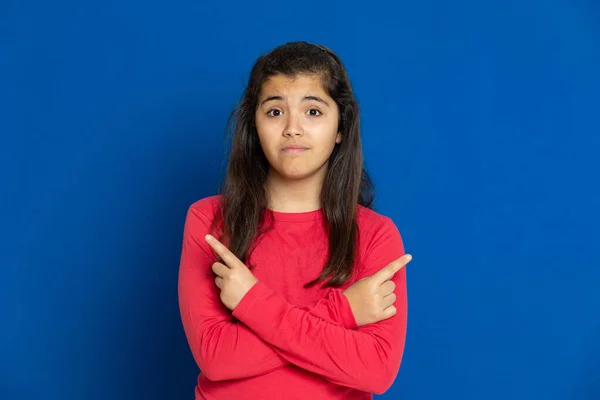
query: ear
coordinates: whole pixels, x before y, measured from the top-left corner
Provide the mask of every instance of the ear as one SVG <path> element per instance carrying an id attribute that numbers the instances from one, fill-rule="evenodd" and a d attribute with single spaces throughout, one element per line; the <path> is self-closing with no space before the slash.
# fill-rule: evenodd
<path id="1" fill-rule="evenodd" d="M 338 132 L 336 136 L 336 142 L 337 144 L 341 143 L 343 137 L 342 136 L 341 132 Z"/>

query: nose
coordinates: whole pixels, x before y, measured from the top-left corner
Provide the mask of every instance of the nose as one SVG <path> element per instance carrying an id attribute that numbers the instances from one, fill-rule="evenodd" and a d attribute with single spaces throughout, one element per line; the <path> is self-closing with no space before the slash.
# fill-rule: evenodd
<path id="1" fill-rule="evenodd" d="M 303 129 L 300 122 L 300 118 L 293 115 L 289 114 L 286 125 L 282 134 L 286 137 L 298 137 L 304 135 Z"/>

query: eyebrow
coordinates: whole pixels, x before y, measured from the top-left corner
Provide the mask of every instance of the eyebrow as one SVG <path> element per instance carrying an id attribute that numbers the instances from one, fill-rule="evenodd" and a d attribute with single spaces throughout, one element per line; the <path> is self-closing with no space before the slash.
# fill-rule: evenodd
<path id="1" fill-rule="evenodd" d="M 311 100 L 316 101 L 322 103 L 328 107 L 329 107 L 329 105 L 325 100 L 318 96 L 313 95 L 309 95 L 303 97 L 302 101 L 306 101 Z M 260 104 L 260 106 L 264 105 L 266 102 L 271 101 L 278 100 L 282 100 L 285 98 L 284 97 L 276 95 L 274 96 L 270 96 L 264 99 Z"/>

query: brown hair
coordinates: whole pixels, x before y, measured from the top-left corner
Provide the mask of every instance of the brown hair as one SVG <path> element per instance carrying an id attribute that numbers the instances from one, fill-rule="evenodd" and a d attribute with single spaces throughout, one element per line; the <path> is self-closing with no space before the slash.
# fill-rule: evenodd
<path id="1" fill-rule="evenodd" d="M 281 74 L 293 77 L 299 74 L 314 74 L 320 77 L 324 89 L 337 104 L 339 111 L 338 131 L 342 133 L 343 141 L 335 146 L 328 162 L 328 168 L 321 193 L 321 205 L 329 240 L 329 257 L 320 275 L 304 287 L 309 287 L 330 277 L 329 281 L 324 286 L 336 287 L 342 285 L 350 278 L 355 259 L 358 236 L 357 203 L 371 209 L 374 196 L 372 183 L 364 168 L 359 125 L 359 108 L 344 66 L 339 57 L 326 47 L 303 42 L 290 42 L 275 48 L 269 53 L 258 58 L 251 71 L 247 85 L 238 104 L 231 114 L 228 127 L 232 128 L 231 147 L 225 179 L 220 189 L 222 200 L 214 226 L 220 221 L 228 248 L 244 263 L 255 247 L 258 239 L 266 230 L 263 218 L 268 205 L 268 197 L 264 186 L 270 166 L 261 148 L 255 124 L 255 113 L 262 84 L 271 76 Z"/>

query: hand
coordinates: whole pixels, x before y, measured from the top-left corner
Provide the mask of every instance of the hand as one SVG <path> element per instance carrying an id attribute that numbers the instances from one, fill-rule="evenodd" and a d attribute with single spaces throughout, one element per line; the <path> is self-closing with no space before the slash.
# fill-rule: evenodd
<path id="1" fill-rule="evenodd" d="M 397 298 L 394 293 L 395 283 L 390 279 L 413 258 L 409 253 L 405 255 L 387 265 L 376 273 L 368 277 L 363 278 L 359 280 L 346 289 L 343 293 L 347 298 L 349 302 L 358 326 L 374 323 L 391 317 L 396 314 L 396 309 L 393 304 Z"/>
<path id="2" fill-rule="evenodd" d="M 218 262 L 213 263 L 212 270 L 216 274 L 215 283 L 220 290 L 220 298 L 223 303 L 229 310 L 233 311 L 245 295 L 254 285 L 258 280 L 247 267 L 244 263 L 243 263 L 226 247 L 215 238 L 208 234 L 205 239 L 211 247 L 221 258 L 225 264 Z"/>

